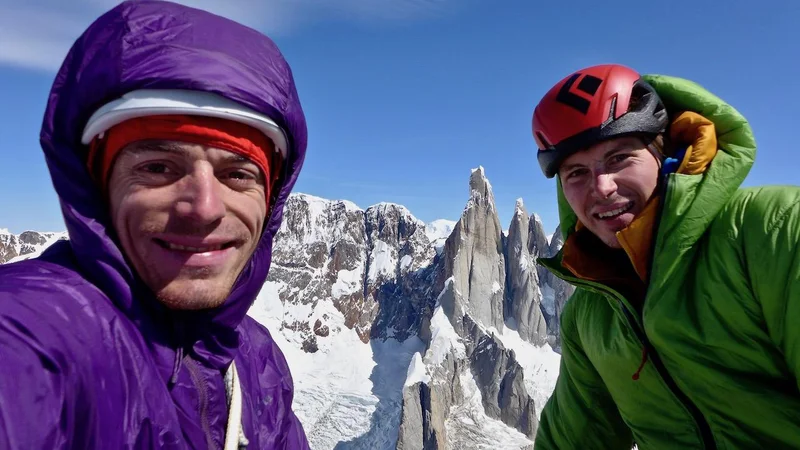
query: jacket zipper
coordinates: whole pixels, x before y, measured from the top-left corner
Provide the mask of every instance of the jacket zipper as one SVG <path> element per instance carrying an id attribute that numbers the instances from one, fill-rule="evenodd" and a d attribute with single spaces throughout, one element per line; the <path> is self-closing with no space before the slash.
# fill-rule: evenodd
<path id="1" fill-rule="evenodd" d="M 616 292 L 598 283 L 590 282 L 566 275 L 555 267 L 551 269 L 565 280 L 593 291 L 611 296 L 616 299 L 624 314 L 628 325 L 649 354 L 659 375 L 673 394 L 686 409 L 695 422 L 702 439 L 704 448 L 711 450 L 716 450 L 716 445 L 709 424 L 697 406 L 682 392 L 668 372 L 655 349 L 651 344 L 638 320 L 634 317 L 629 308 Z"/>
<path id="2" fill-rule="evenodd" d="M 666 368 L 658 353 L 652 345 L 644 332 L 644 325 L 635 321 L 630 309 L 620 301 L 620 305 L 630 325 L 644 346 L 645 352 L 649 352 L 654 365 L 668 387 L 692 415 L 700 431 L 704 446 L 711 450 L 716 450 L 716 444 L 708 422 L 699 409 L 678 386 Z M 672 185 L 669 181 L 671 175 L 675 172 L 665 172 L 660 170 L 659 196 L 661 200 L 657 212 L 653 233 L 657 237 L 669 193 Z M 651 249 L 648 260 L 647 273 L 647 280 L 648 292 L 654 268 L 655 254 L 655 249 Z M 677 151 L 681 160 L 685 155 L 686 147 Z M 632 324 L 638 323 L 638 328 Z M 658 241 L 652 244 L 657 245 Z M 646 291 L 645 300 L 647 295 Z"/>
<path id="3" fill-rule="evenodd" d="M 194 384 L 198 391 L 199 407 L 199 411 L 202 427 L 207 441 L 208 449 L 213 450 L 218 449 L 210 432 L 210 425 L 208 417 L 208 396 L 207 387 L 201 375 L 197 369 L 196 363 L 189 357 L 186 365 Z"/>
<path id="4" fill-rule="evenodd" d="M 621 306 L 630 326 L 644 346 L 658 372 L 668 387 L 693 417 L 700 432 L 704 447 L 711 450 L 715 450 L 716 446 L 710 426 L 700 410 L 677 385 L 672 377 L 667 370 L 654 347 L 651 344 L 644 331 L 634 326 L 632 314 L 624 304 L 620 303 Z"/>

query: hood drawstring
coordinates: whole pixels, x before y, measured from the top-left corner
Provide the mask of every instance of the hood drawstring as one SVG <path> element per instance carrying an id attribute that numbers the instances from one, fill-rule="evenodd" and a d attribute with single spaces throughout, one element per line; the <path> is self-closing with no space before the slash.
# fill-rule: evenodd
<path id="1" fill-rule="evenodd" d="M 179 346 L 176 350 L 174 363 L 173 366 L 172 375 L 170 379 L 170 387 L 176 384 L 178 380 L 178 376 L 182 365 L 182 361 L 184 357 L 184 351 L 182 346 Z"/>
<path id="2" fill-rule="evenodd" d="M 242 412 L 243 406 L 243 402 L 240 382 L 237 369 L 234 361 L 231 361 L 229 368 L 225 371 L 224 377 L 227 401 L 229 408 L 229 414 L 225 437 L 224 450 L 242 450 L 247 448 L 249 442 L 245 435 L 242 420 L 243 416 Z"/>
<path id="3" fill-rule="evenodd" d="M 642 348 L 642 359 L 640 364 L 636 372 L 633 374 L 632 378 L 635 382 L 636 381 L 640 378 L 641 371 L 642 371 L 647 361 L 648 357 L 647 349 L 645 345 Z"/>
<path id="4" fill-rule="evenodd" d="M 182 367 L 182 363 L 185 356 L 184 344 L 185 338 L 185 331 L 184 324 L 180 321 L 172 321 L 173 340 L 175 344 L 175 357 L 173 365 L 172 374 L 170 380 L 170 386 L 173 386 L 177 383 L 179 374 Z"/>

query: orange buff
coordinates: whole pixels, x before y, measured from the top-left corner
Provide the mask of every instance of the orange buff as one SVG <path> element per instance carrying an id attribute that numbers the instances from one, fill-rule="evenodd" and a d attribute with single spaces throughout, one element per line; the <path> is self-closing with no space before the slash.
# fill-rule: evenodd
<path id="1" fill-rule="evenodd" d="M 89 170 L 101 184 L 104 192 L 106 190 L 112 164 L 120 151 L 127 145 L 136 141 L 153 139 L 185 142 L 227 150 L 248 158 L 260 168 L 266 180 L 266 197 L 269 202 L 271 188 L 280 171 L 281 156 L 275 149 L 271 140 L 257 129 L 241 123 L 229 120 L 204 116 L 184 115 L 159 115 L 130 119 L 114 126 L 106 131 L 102 139 L 95 138 L 90 145 L 87 163 Z"/>

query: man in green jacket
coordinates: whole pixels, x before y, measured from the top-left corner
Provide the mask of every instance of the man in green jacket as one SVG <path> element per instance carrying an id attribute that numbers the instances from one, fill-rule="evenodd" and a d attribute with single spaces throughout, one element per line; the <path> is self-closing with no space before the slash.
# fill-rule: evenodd
<path id="1" fill-rule="evenodd" d="M 625 66 L 603 65 L 586 68 L 563 79 L 544 96 L 534 111 L 533 128 L 541 167 L 547 177 L 557 177 L 560 217 L 565 243 L 556 257 L 539 260 L 555 274 L 578 287 L 561 315 L 562 361 L 557 385 L 542 414 L 535 445 L 537 449 L 630 449 L 634 443 L 641 449 L 800 449 L 800 189 L 796 186 L 740 188 L 754 161 L 756 146 L 749 123 L 733 108 L 695 83 L 674 77 L 638 74 Z"/>

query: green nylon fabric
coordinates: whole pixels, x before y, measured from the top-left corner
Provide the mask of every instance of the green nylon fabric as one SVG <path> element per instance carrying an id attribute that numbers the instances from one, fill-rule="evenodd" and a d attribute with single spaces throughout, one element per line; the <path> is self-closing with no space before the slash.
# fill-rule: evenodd
<path id="1" fill-rule="evenodd" d="M 717 132 L 719 151 L 703 175 L 670 174 L 667 179 L 661 216 L 656 233 L 651 277 L 641 317 L 619 294 L 600 284 L 578 280 L 560 266 L 561 254 L 539 261 L 561 278 L 578 286 L 561 315 L 562 359 L 559 378 L 554 392 L 543 411 L 535 443 L 535 449 L 629 449 L 635 441 L 639 449 L 767 449 L 800 448 L 800 200 L 800 186 L 740 187 L 755 159 L 756 145 L 750 125 L 734 108 L 695 83 L 671 76 L 649 75 L 645 79 L 657 90 L 672 117 L 681 111 L 694 111 L 713 121 Z M 559 210 L 564 239 L 573 232 L 577 220 L 558 185 Z M 645 341 L 649 342 L 647 359 L 637 381 L 632 377 L 642 363 Z M 707 429 L 713 441 L 704 443 L 702 430 Z"/>

